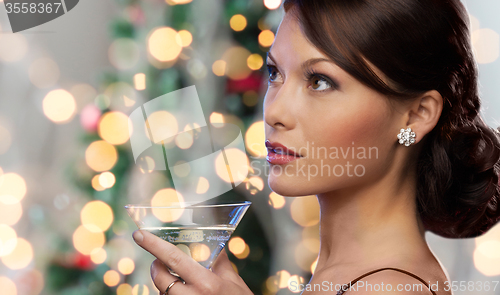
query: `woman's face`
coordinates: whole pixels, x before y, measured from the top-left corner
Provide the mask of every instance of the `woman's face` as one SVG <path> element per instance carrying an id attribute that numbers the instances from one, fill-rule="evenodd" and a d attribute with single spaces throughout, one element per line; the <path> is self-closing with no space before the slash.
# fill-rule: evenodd
<path id="1" fill-rule="evenodd" d="M 280 25 L 274 42 L 268 54 L 269 82 L 264 102 L 264 115 L 266 139 L 272 144 L 280 143 L 302 157 L 283 156 L 275 153 L 268 149 L 268 161 L 270 161 L 269 185 L 273 191 L 286 196 L 297 196 L 317 194 L 349 187 L 367 185 L 386 174 L 390 166 L 398 143 L 396 137 L 403 125 L 402 114 L 393 109 L 385 96 L 365 86 L 335 64 L 309 42 L 301 32 L 298 22 L 291 13 L 286 13 Z"/>

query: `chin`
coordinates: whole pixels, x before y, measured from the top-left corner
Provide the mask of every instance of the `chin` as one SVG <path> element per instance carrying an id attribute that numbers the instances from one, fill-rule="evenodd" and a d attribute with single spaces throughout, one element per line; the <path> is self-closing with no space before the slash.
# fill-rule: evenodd
<path id="1" fill-rule="evenodd" d="M 311 183 L 307 183 L 307 180 L 305 181 L 296 178 L 284 176 L 269 176 L 268 180 L 268 184 L 271 190 L 280 195 L 289 197 L 300 196 L 313 195 L 316 193 L 312 187 L 311 188 Z"/>

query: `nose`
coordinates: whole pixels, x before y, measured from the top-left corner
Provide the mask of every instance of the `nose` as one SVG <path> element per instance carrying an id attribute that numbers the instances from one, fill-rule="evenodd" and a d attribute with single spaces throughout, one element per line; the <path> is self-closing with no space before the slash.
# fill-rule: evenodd
<path id="1" fill-rule="evenodd" d="M 264 99 L 264 109 L 263 107 L 264 121 L 274 129 L 285 130 L 293 129 L 295 126 L 297 117 L 294 115 L 295 109 L 295 104 L 293 101 L 296 94 L 293 93 L 293 89 L 284 83 L 279 87 L 269 87 Z"/>

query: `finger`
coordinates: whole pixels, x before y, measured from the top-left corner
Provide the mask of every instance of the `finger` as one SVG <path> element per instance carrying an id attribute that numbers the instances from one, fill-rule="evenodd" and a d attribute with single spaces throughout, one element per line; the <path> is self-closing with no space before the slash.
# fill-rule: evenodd
<path id="1" fill-rule="evenodd" d="M 160 260 L 156 259 L 151 265 L 151 276 L 155 286 L 159 291 L 159 295 L 163 295 L 166 290 L 171 283 L 179 279 L 178 277 L 171 275 L 166 266 Z M 185 294 L 189 288 L 183 284 L 182 281 L 174 284 L 176 289 Z M 172 295 L 175 291 L 173 285 L 169 290 L 168 295 Z"/>
<path id="2" fill-rule="evenodd" d="M 134 239 L 137 244 L 156 257 L 168 267 L 172 269 L 176 273 L 185 280 L 187 284 L 198 282 L 215 282 L 217 276 L 205 268 L 181 250 L 172 244 L 146 231 L 136 230 L 133 234 Z"/>

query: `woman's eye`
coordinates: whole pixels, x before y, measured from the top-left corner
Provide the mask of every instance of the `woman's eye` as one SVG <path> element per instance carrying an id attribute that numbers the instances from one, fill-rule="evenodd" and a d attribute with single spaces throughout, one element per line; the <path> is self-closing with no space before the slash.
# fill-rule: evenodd
<path id="1" fill-rule="evenodd" d="M 267 67 L 269 74 L 269 82 L 274 82 L 277 77 L 279 73 L 276 68 L 275 66 L 267 65 Z"/>
<path id="2" fill-rule="evenodd" d="M 333 88 L 333 85 L 328 81 L 320 76 L 316 76 L 316 75 L 310 78 L 312 90 L 313 89 L 317 91 L 321 91 L 326 90 L 330 88 Z"/>

